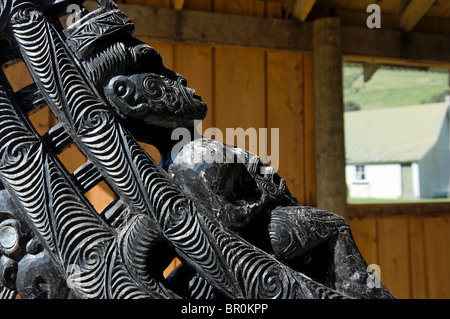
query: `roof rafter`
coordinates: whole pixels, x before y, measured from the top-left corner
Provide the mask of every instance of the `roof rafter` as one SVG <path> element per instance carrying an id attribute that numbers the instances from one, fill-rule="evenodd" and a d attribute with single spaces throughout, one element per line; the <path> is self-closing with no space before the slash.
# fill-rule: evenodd
<path id="1" fill-rule="evenodd" d="M 412 0 L 404 10 L 401 14 L 399 18 L 399 27 L 405 31 L 411 31 L 417 24 L 427 12 L 436 1 L 437 0 Z"/>
<path id="2" fill-rule="evenodd" d="M 185 2 L 185 0 L 171 0 L 172 8 L 176 10 L 182 10 Z"/>
<path id="3" fill-rule="evenodd" d="M 293 17 L 301 21 L 305 21 L 308 15 L 312 9 L 316 1 L 317 0 L 295 0 L 293 10 Z"/>

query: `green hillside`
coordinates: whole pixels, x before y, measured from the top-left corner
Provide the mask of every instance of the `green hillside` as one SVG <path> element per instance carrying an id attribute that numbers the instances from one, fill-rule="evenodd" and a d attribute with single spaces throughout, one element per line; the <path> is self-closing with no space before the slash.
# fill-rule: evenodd
<path id="1" fill-rule="evenodd" d="M 378 69 L 369 82 L 364 83 L 363 78 L 363 67 L 353 66 L 344 67 L 343 74 L 344 96 L 344 103 L 346 106 L 346 110 L 363 109 L 370 109 L 382 107 L 389 107 L 432 103 L 444 101 L 446 91 L 450 94 L 449 83 L 449 72 L 436 72 L 407 69 L 400 69 L 395 70 L 383 68 Z"/>

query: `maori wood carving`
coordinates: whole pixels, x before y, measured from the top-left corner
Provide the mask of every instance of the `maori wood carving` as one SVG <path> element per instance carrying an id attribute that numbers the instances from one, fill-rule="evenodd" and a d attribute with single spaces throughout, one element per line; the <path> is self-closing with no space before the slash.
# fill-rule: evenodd
<path id="1" fill-rule="evenodd" d="M 284 180 L 256 156 L 246 151 L 204 138 L 192 141 L 172 160 L 169 155 L 173 145 L 169 135 L 174 128 L 183 127 L 192 131 L 194 120 L 202 120 L 206 114 L 206 106 L 179 74 L 165 68 L 159 54 L 150 46 L 132 37 L 133 24 L 111 1 L 101 0 L 97 10 L 89 12 L 81 6 L 81 1 L 30 1 L 2 0 L 0 5 L 2 65 L 24 61 L 34 81 L 31 85 L 15 93 L 2 72 L 0 79 L 0 240 L 0 298 L 13 298 L 18 294 L 23 298 L 394 298 L 382 284 L 375 288 L 367 284 L 371 275 L 352 238 L 350 229 L 345 220 L 330 212 L 299 205 L 286 186 Z M 117 198 L 101 213 L 96 212 L 84 194 L 100 182 L 106 182 Z M 39 135 L 29 120 L 29 115 L 47 105 L 59 122 L 45 134 Z M 70 174 L 58 158 L 58 153 L 75 144 L 88 161 Z M 77 22 L 64 29 L 59 21 L 70 3 L 76 3 L 82 9 Z M 164 165 L 159 165 L 143 150 L 138 141 L 151 143 L 161 151 Z M 168 278 L 163 278 L 163 271 L 175 256 L 183 262 Z M 223 161 L 203 160 L 213 155 L 222 157 Z"/>

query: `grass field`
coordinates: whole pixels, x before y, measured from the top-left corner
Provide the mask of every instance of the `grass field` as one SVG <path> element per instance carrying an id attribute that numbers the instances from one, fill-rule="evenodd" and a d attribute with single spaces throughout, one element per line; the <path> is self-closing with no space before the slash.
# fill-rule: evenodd
<path id="1" fill-rule="evenodd" d="M 449 91 L 449 72 L 428 72 L 420 70 L 393 70 L 380 68 L 368 82 L 364 83 L 363 78 L 363 71 L 362 67 L 355 67 L 344 67 L 343 74 L 344 96 L 344 103 L 352 102 L 359 106 L 361 110 L 383 107 L 391 107 L 432 103 L 444 101 L 444 92 Z"/>

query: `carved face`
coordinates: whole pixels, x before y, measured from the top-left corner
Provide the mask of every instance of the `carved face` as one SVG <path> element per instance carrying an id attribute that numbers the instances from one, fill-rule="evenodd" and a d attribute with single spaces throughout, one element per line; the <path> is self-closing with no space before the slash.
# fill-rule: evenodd
<path id="1" fill-rule="evenodd" d="M 184 78 L 180 76 L 175 80 L 170 79 L 166 76 L 152 73 L 142 73 L 129 76 L 118 75 L 112 78 L 104 90 L 106 96 L 119 112 L 127 118 L 145 122 L 147 124 L 173 127 L 175 123 L 182 123 L 189 122 L 195 119 L 202 119 L 206 113 L 206 106 L 195 93 L 195 91 L 185 86 L 186 82 Z"/>
<path id="2" fill-rule="evenodd" d="M 194 120 L 201 120 L 206 116 L 207 108 L 205 104 L 192 88 L 187 87 L 187 81 L 179 74 L 165 68 L 159 53 L 146 43 L 130 44 L 116 43 L 110 47 L 115 49 L 109 52 L 125 62 L 121 64 L 122 70 L 115 73 L 112 71 L 103 88 L 105 96 L 116 110 L 121 117 L 132 122 L 168 128 L 191 126 Z M 94 59 L 101 63 L 107 56 L 107 52 L 98 55 L 88 63 L 88 69 L 96 68 Z M 99 74 L 99 72 L 91 72 L 91 74 Z M 104 80 L 100 78 L 96 81 Z"/>

